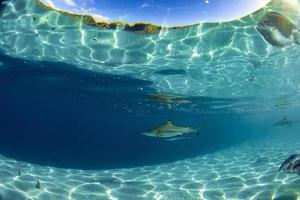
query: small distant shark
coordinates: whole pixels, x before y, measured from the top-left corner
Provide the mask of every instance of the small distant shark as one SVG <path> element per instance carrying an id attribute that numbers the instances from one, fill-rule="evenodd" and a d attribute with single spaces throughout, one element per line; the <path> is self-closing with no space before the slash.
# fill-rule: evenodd
<path id="1" fill-rule="evenodd" d="M 300 175 L 300 154 L 293 154 L 285 160 L 282 164 L 279 169 L 279 171 L 283 171 L 289 173 L 295 173 L 299 175 Z"/>
<path id="2" fill-rule="evenodd" d="M 171 119 L 169 119 L 166 124 L 164 124 L 155 128 L 151 129 L 148 131 L 141 133 L 144 135 L 151 137 L 157 137 L 163 139 L 167 138 L 171 138 L 173 139 L 169 141 L 172 141 L 180 139 L 184 139 L 184 137 L 179 137 L 182 136 L 185 134 L 194 133 L 197 135 L 199 135 L 199 133 L 200 129 L 196 129 L 189 127 L 177 126 L 173 124 Z"/>
<path id="3" fill-rule="evenodd" d="M 283 117 L 284 118 L 280 120 L 273 124 L 273 126 L 280 126 L 284 127 L 285 126 L 289 127 L 293 125 L 294 123 L 294 121 L 288 119 L 286 115 Z"/>

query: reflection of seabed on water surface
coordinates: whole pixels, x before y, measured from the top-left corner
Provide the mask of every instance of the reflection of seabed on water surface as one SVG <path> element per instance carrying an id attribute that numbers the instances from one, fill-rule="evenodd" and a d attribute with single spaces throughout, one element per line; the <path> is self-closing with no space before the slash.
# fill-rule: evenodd
<path id="1" fill-rule="evenodd" d="M 283 173 L 278 171 L 280 165 L 288 156 L 300 148 L 299 138 L 275 138 L 277 139 L 265 140 L 257 142 L 251 142 L 214 153 L 190 159 L 165 164 L 125 169 L 91 171 L 64 169 L 46 167 L 15 161 L 1 156 L 0 181 L 0 192 L 3 199 L 23 199 L 27 198 L 38 199 L 90 199 L 101 199 L 105 200 L 110 199 L 159 199 L 163 200 L 186 199 L 208 199 L 212 200 L 225 199 L 238 199 L 242 200 L 247 199 L 296 199 L 300 197 L 298 192 L 300 184 L 299 175 Z M 36 183 L 39 179 L 42 188 L 36 189 Z M 17 174 L 20 169 L 21 175 Z"/>
<path id="2" fill-rule="evenodd" d="M 15 57 L 33 60 L 56 61 L 67 63 L 82 68 L 94 71 L 118 75 L 124 75 L 153 82 L 153 88 L 164 93 L 185 96 L 200 96 L 218 98 L 253 97 L 278 97 L 299 94 L 299 75 L 296 63 L 300 63 L 299 58 L 299 45 L 292 45 L 282 48 L 275 47 L 268 43 L 257 30 L 256 26 L 265 14 L 272 11 L 279 12 L 286 17 L 290 18 L 298 26 L 295 22 L 298 16 L 290 16 L 295 13 L 273 6 L 277 3 L 271 3 L 264 8 L 251 15 L 230 22 L 210 23 L 205 23 L 179 28 L 163 28 L 157 32 L 149 33 L 144 31 L 128 30 L 125 27 L 95 24 L 89 17 L 69 14 L 41 6 L 34 0 L 12 0 L 2 9 L 0 25 L 0 43 L 2 52 Z"/>

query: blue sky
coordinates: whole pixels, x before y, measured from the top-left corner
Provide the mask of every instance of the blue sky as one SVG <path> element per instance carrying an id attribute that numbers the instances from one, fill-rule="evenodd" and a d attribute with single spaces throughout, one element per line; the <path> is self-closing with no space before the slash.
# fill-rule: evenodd
<path id="1" fill-rule="evenodd" d="M 57 8 L 66 10 L 77 13 L 88 13 L 93 14 L 99 19 L 103 18 L 109 21 L 125 21 L 129 23 L 142 22 L 148 22 L 160 25 L 170 26 L 194 24 L 205 21 L 222 21 L 235 19 L 248 14 L 260 8 L 271 0 L 41 0 L 44 2 Z"/>

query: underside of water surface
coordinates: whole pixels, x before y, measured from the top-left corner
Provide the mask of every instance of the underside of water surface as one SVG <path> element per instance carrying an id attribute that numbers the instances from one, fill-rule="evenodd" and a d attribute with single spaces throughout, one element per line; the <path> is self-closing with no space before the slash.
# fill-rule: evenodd
<path id="1" fill-rule="evenodd" d="M 275 1 L 252 15 L 234 21 L 221 23 L 208 23 L 178 28 L 153 28 L 154 33 L 148 30 L 146 25 L 129 31 L 123 26 L 96 25 L 88 16 L 73 15 L 64 13 L 45 7 L 33 0 L 13 0 L 5 3 L 5 7 L 1 12 L 1 28 L 0 37 L 1 51 L 10 56 L 32 60 L 53 61 L 71 64 L 81 68 L 106 73 L 127 75 L 134 78 L 151 81 L 156 90 L 167 93 L 191 96 L 220 97 L 224 98 L 268 96 L 275 97 L 299 93 L 299 76 L 296 63 L 299 63 L 299 49 L 297 45 L 293 45 L 286 48 L 278 48 L 270 45 L 256 29 L 257 24 L 262 16 L 271 11 L 275 11 L 287 16 L 296 24 L 299 22 L 299 14 L 296 9 L 293 13 Z M 160 74 L 166 70 L 175 73 Z"/>
<path id="2" fill-rule="evenodd" d="M 178 27 L 167 27 L 146 23 L 128 24 L 124 22 L 109 22 L 97 21 L 91 16 L 72 13 L 50 7 L 38 0 L 5 0 L 0 2 L 0 200 L 51 199 L 124 200 L 145 199 L 168 200 L 205 200 L 234 199 L 239 200 L 300 199 L 300 166 L 296 165 L 297 160 L 284 171 L 278 171 L 281 164 L 291 155 L 299 152 L 299 139 L 300 47 L 300 14 L 298 5 L 291 8 L 280 0 L 274 0 L 256 12 L 233 21 L 204 23 Z M 179 137 L 163 137 L 171 132 Z"/>

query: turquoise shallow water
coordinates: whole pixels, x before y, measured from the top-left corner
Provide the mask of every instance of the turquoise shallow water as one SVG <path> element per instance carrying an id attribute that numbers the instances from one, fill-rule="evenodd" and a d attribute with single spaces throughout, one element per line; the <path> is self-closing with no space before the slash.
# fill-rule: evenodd
<path id="1" fill-rule="evenodd" d="M 153 82 L 153 86 L 156 90 L 170 94 L 226 98 L 253 97 L 266 99 L 279 97 L 285 95 L 298 95 L 299 77 L 296 63 L 299 63 L 299 49 L 297 45 L 290 45 L 285 48 L 274 47 L 268 43 L 256 29 L 259 20 L 268 12 L 275 11 L 283 14 L 291 19 L 297 26 L 299 22 L 299 12 L 293 8 L 285 9 L 281 2 L 276 0 L 254 14 L 234 21 L 221 23 L 207 23 L 176 29 L 164 29 L 153 34 L 146 34 L 129 31 L 124 31 L 124 27 L 118 27 L 114 29 L 106 29 L 85 23 L 86 18 L 64 15 L 57 11 L 49 10 L 37 4 L 35 0 L 13 0 L 2 10 L 0 38 L 1 49 L 4 53 L 15 57 L 33 60 L 52 61 L 64 62 L 85 69 L 112 74 L 120 74 Z M 177 73 L 160 74 L 165 70 L 170 70 Z"/>
<path id="2" fill-rule="evenodd" d="M 300 180 L 298 175 L 278 172 L 279 165 L 291 154 L 299 151 L 299 136 L 282 132 L 286 136 L 278 135 L 271 139 L 265 138 L 260 140 L 247 142 L 241 145 L 219 151 L 202 156 L 164 164 L 124 169 L 91 171 L 64 169 L 34 165 L 25 162 L 21 162 L 1 156 L 0 167 L 0 191 L 3 199 L 73 199 L 102 200 L 131 199 L 189 200 L 203 199 L 215 200 L 228 199 L 242 200 L 246 199 L 261 200 L 272 199 L 281 200 L 285 199 L 294 200 L 299 198 L 299 189 Z M 41 186 L 40 190 L 35 188 L 37 180 L 40 181 Z M 20 169 L 22 175 L 17 175 Z"/>
<path id="3" fill-rule="evenodd" d="M 297 174 L 279 172 L 280 164 L 292 154 L 299 152 L 299 112 L 300 73 L 299 69 L 300 19 L 298 6 L 289 7 L 280 0 L 275 0 L 251 15 L 229 22 L 205 23 L 184 27 L 170 28 L 141 25 L 136 27 L 96 24 L 87 16 L 74 15 L 46 7 L 35 0 L 7 0 L 0 3 L 0 181 L 0 200 L 46 199 L 129 200 L 138 199 L 171 200 L 206 200 L 236 199 L 269 200 L 300 199 L 299 187 L 300 179 Z M 154 133 L 154 137 L 148 137 L 140 133 L 167 123 L 168 119 L 178 126 L 188 126 L 192 133 L 168 141 L 159 133 Z"/>

